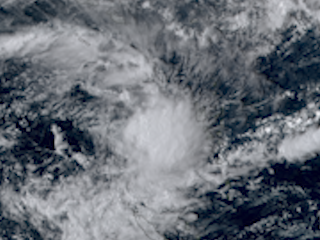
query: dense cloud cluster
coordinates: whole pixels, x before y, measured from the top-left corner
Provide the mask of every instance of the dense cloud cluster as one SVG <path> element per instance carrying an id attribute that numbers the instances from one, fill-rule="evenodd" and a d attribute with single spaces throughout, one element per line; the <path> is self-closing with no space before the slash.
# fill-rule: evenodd
<path id="1" fill-rule="evenodd" d="M 270 0 L 259 3 L 255 1 L 137 1 L 74 1 L 52 0 L 22 1 L 17 0 L 0 3 L 0 239 L 7 239 L 189 239 L 320 239 L 319 218 L 319 153 L 318 146 L 319 96 L 319 33 L 316 2 L 310 0 L 286 2 Z"/>

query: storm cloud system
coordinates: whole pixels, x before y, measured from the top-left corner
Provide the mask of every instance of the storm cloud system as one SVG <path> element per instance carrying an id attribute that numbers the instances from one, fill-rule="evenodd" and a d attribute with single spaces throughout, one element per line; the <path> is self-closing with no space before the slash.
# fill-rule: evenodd
<path id="1" fill-rule="evenodd" d="M 63 240 L 254 240 L 320 239 L 320 109 L 320 2 L 313 0 L 131 0 L 0 0 L 0 240 Z"/>

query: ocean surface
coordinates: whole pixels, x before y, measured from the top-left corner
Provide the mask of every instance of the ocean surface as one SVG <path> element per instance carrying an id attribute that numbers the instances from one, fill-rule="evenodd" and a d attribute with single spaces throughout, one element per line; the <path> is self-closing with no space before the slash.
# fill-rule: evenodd
<path id="1" fill-rule="evenodd" d="M 320 2 L 316 0 L 145 0 L 36 0 L 0 0 L 0 239 L 7 240 L 255 240 L 320 239 L 320 19 Z"/>

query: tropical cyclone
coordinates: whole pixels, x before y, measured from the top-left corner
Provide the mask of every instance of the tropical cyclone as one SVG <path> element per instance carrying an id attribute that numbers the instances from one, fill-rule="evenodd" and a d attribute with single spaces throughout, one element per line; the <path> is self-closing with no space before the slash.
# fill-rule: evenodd
<path id="1" fill-rule="evenodd" d="M 274 233 L 274 217 L 288 222 L 295 219 L 285 219 L 283 209 L 290 211 L 299 203 L 305 211 L 305 204 L 316 205 L 319 194 L 312 189 L 312 182 L 318 185 L 316 176 L 311 182 L 298 166 L 294 171 L 308 180 L 297 180 L 295 187 L 285 185 L 295 181 L 295 177 L 282 176 L 282 157 L 294 164 L 297 157 L 301 162 L 318 153 L 319 131 L 313 124 L 319 120 L 318 49 L 319 30 L 307 19 L 319 17 L 314 1 L 210 1 L 118 1 L 50 1 L 6 1 L 0 10 L 1 30 L 0 38 L 1 72 L 1 183 L 1 214 L 9 222 L 18 225 L 16 233 L 29 224 L 28 238 L 35 238 L 34 232 L 46 239 L 235 239 L 262 238 L 262 231 L 271 231 L 273 238 L 280 239 L 286 233 Z M 313 158 L 308 166 L 300 168 L 316 173 L 318 168 Z M 302 220 L 317 223 L 318 217 L 310 207 L 310 216 Z M 272 225 L 271 230 L 264 229 L 263 220 Z M 300 197 L 290 202 L 291 193 Z M 307 203 L 302 197 L 311 193 Z M 299 224 L 304 234 L 307 228 Z"/>
<path id="2" fill-rule="evenodd" d="M 57 223 L 63 230 L 62 239 L 81 238 L 118 235 L 120 239 L 142 239 L 147 236 L 160 239 L 161 233 L 178 214 L 171 215 L 165 224 L 159 215 L 163 209 L 178 208 L 185 204 L 182 195 L 177 192 L 177 188 L 186 188 L 198 180 L 194 171 L 199 167 L 209 153 L 210 146 L 204 125 L 195 118 L 196 114 L 190 95 L 183 94 L 175 88 L 176 94 L 162 84 L 154 73 L 154 61 L 135 48 L 112 37 L 112 34 L 101 33 L 55 21 L 50 27 L 44 26 L 31 27 L 15 33 L 5 34 L 0 37 L 2 47 L 1 54 L 4 59 L 19 58 L 28 61 L 32 67 L 54 75 L 56 79 L 46 79 L 45 90 L 56 96 L 52 105 L 62 113 L 51 114 L 55 119 L 49 120 L 48 125 L 54 136 L 53 146 L 55 155 L 62 159 L 68 159 L 70 155 L 85 171 L 78 176 L 70 177 L 55 186 L 51 186 L 50 181 L 55 180 L 50 171 L 42 174 L 42 181 L 31 174 L 22 187 L 23 197 L 3 187 L 2 191 L 7 197 L 2 197 L 2 202 L 9 209 L 15 208 L 14 202 L 19 202 L 30 211 L 38 212 L 31 223 L 39 226 L 38 219 L 47 218 L 51 221 L 66 212 L 69 219 L 68 223 Z M 114 155 L 108 159 L 96 158 L 88 155 L 84 147 L 76 146 L 78 140 L 64 132 L 74 125 L 64 114 L 72 114 L 64 109 L 79 97 L 83 98 L 86 94 L 91 97 L 86 100 L 88 106 L 105 105 L 94 113 L 99 120 L 93 126 L 89 127 L 90 122 L 85 122 L 79 126 L 86 127 L 95 145 L 95 150 L 102 149 L 109 145 Z M 110 189 L 101 191 L 102 186 L 94 186 L 90 179 L 95 171 L 109 175 L 118 175 L 117 179 L 111 181 Z M 40 171 L 56 167 L 53 171 L 58 171 L 64 163 L 53 162 Z M 90 211 L 97 211 L 94 207 L 108 211 L 103 215 L 90 216 Z M 140 209 L 138 214 L 132 214 L 130 208 L 126 209 L 127 204 Z M 92 223 L 85 228 L 86 219 L 91 219 Z M 93 115 L 84 108 L 83 115 Z M 78 138 L 84 138 L 83 131 L 79 131 Z M 84 228 L 71 232 L 77 225 Z M 42 197 L 41 191 L 48 191 L 46 197 Z M 101 197 L 107 195 L 111 195 L 102 202 Z M 91 187 L 99 192 L 86 191 Z M 146 207 L 139 207 L 139 202 L 143 202 Z M 71 100 L 65 100 L 65 96 L 72 96 Z M 17 217 L 24 213 L 14 212 Z M 133 227 L 129 225 L 132 221 L 136 222 Z M 39 231 L 44 237 L 46 231 Z M 112 111 L 120 111 L 116 116 Z M 100 224 L 103 220 L 105 227 Z M 70 94 L 70 89 L 75 92 Z"/>

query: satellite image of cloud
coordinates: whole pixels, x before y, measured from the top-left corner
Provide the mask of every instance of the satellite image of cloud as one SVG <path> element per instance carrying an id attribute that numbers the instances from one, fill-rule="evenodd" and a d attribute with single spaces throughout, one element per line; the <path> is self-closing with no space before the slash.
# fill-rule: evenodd
<path id="1" fill-rule="evenodd" d="M 31 0 L 0 0 L 0 240 L 273 240 L 305 240 L 320 239 L 320 1 L 315 0 Z"/>

